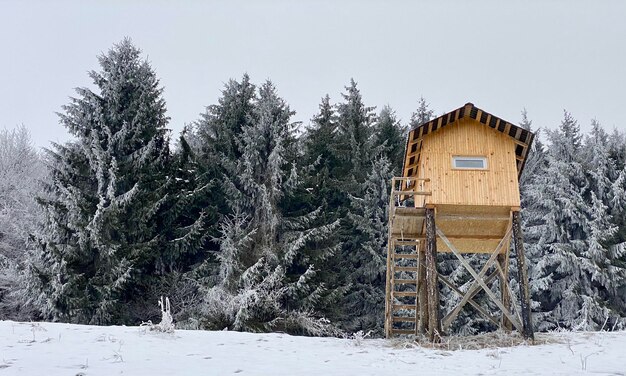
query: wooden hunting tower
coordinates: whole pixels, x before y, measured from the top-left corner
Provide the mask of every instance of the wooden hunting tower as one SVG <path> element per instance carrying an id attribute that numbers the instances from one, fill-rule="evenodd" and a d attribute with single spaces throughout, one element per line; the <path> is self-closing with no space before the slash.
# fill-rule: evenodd
<path id="1" fill-rule="evenodd" d="M 520 207 L 519 179 L 534 136 L 531 132 L 501 119 L 467 103 L 466 105 L 412 129 L 408 136 L 402 177 L 393 177 L 389 213 L 389 233 L 387 263 L 385 329 L 387 338 L 400 334 L 427 334 L 431 340 L 436 340 L 448 328 L 464 306 L 468 304 L 494 324 L 506 329 L 516 328 L 527 338 L 533 337 L 530 314 L 528 284 L 519 215 Z M 474 279 L 461 288 L 437 273 L 437 252 L 452 252 Z M 509 284 L 509 245 L 512 237 L 518 274 L 520 308 L 512 301 L 513 293 Z M 458 304 L 449 313 L 441 314 L 439 295 L 439 282 L 460 296 Z M 502 313 L 501 317 L 494 317 L 473 299 L 482 290 Z M 469 253 L 485 253 L 486 262 L 480 270 L 474 270 L 463 255 Z M 497 285 L 497 294 L 491 289 Z"/>

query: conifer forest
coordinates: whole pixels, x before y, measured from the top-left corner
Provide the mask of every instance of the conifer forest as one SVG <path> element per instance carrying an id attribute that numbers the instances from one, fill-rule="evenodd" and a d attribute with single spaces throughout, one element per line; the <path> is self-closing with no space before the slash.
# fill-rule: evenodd
<path id="1" fill-rule="evenodd" d="M 305 124 L 294 121 L 294 110 L 271 81 L 258 82 L 247 74 L 225 81 L 218 102 L 206 104 L 179 134 L 172 134 L 160 79 L 139 48 L 127 38 L 99 56 L 99 68 L 90 72 L 58 113 L 59 124 L 72 135 L 72 140 L 38 150 L 24 126 L 0 131 L 0 318 L 23 321 L 38 320 L 97 325 L 137 325 L 148 320 L 158 321 L 161 313 L 156 301 L 168 296 L 176 327 L 193 329 L 277 332 L 317 336 L 331 336 L 362 331 L 383 336 L 389 193 L 391 177 L 401 175 L 407 131 L 450 109 L 432 109 L 425 98 L 415 98 L 415 110 L 409 122 L 400 121 L 391 107 L 369 103 L 354 80 L 349 80 L 342 93 L 321 93 L 318 113 Z M 538 133 L 520 180 L 523 225 L 535 330 L 543 331 L 560 328 L 594 330 L 626 329 L 626 134 L 593 121 L 585 133 L 571 113 L 565 110 L 560 124 L 535 126 L 520 103 L 520 126 Z M 469 334 L 496 329 L 467 305 L 450 330 L 454 333 Z M 439 254 L 440 272 L 460 286 L 471 277 L 452 256 Z M 455 306 L 459 297 L 442 287 L 441 307 Z M 487 300 L 483 292 L 474 298 Z"/>

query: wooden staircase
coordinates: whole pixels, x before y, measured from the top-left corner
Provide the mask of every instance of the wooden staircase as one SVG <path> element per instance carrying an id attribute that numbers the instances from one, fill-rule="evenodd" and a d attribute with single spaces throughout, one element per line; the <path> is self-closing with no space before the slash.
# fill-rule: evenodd
<path id="1" fill-rule="evenodd" d="M 410 241 L 406 240 L 396 241 L 392 239 L 390 247 L 391 252 L 388 258 L 388 300 L 386 305 L 388 318 L 387 323 L 387 336 L 392 337 L 400 335 L 415 335 L 417 332 L 418 316 L 418 288 L 419 254 L 415 251 L 419 245 L 419 241 Z"/>
<path id="2" fill-rule="evenodd" d="M 389 234 L 387 260 L 385 328 L 387 338 L 402 335 L 417 335 L 419 320 L 420 278 L 423 278 L 423 257 L 424 253 L 419 251 L 423 241 L 424 233 L 425 209 L 423 196 L 431 194 L 423 188 L 428 179 L 404 178 L 393 178 L 389 210 Z"/>

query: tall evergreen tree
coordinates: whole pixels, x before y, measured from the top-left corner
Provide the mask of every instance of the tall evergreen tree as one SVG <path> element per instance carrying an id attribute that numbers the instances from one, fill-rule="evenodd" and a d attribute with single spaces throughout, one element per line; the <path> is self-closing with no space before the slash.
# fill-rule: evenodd
<path id="1" fill-rule="evenodd" d="M 25 299 L 26 287 L 24 281 L 24 270 L 30 258 L 31 236 L 42 222 L 42 215 L 34 198 L 42 193 L 42 183 L 45 179 L 46 173 L 42 157 L 32 143 L 28 130 L 23 125 L 12 130 L 0 130 L 0 315 L 3 319 L 24 320 L 34 319 L 34 309 Z"/>
<path id="2" fill-rule="evenodd" d="M 304 177 L 308 189 L 313 192 L 314 206 L 326 205 L 327 217 L 332 218 L 338 207 L 342 202 L 342 196 L 338 184 L 339 156 L 337 152 L 337 115 L 334 108 L 330 102 L 330 97 L 326 94 L 319 106 L 319 111 L 313 118 L 303 137 L 303 147 L 304 151 L 302 163 L 306 173 Z"/>
<path id="3" fill-rule="evenodd" d="M 391 170 L 395 174 L 400 174 L 403 162 L 406 143 L 406 128 L 402 126 L 396 117 L 395 112 L 390 106 L 384 106 L 380 112 L 374 125 L 374 131 L 373 150 L 379 150 L 391 164 Z"/>
<path id="4" fill-rule="evenodd" d="M 434 116 L 434 111 L 430 109 L 428 104 L 424 98 L 420 97 L 418 101 L 418 107 L 414 113 L 413 111 L 408 128 L 412 129 L 421 125 L 431 120 Z"/>
<path id="5" fill-rule="evenodd" d="M 352 229 L 352 233 L 346 237 L 344 247 L 353 251 L 343 253 L 344 259 L 342 265 L 352 268 L 348 280 L 350 288 L 344 300 L 346 316 L 342 326 L 351 333 L 360 330 L 373 330 L 377 334 L 381 334 L 384 322 L 384 311 L 380 308 L 384 307 L 387 239 L 388 233 L 388 211 L 390 191 L 389 187 L 390 181 L 393 176 L 390 164 L 384 155 L 373 162 L 367 180 L 361 184 L 362 197 L 350 196 L 351 201 L 350 212 L 348 219 Z"/>
<path id="6" fill-rule="evenodd" d="M 294 216 L 286 208 L 286 203 L 300 183 L 293 150 L 288 149 L 295 147 L 295 128 L 290 119 L 293 114 L 286 103 L 277 96 L 273 83 L 267 82 L 259 90 L 258 99 L 254 101 L 254 121 L 242 127 L 237 139 L 241 154 L 232 173 L 223 177 L 230 211 L 221 224 L 220 250 L 218 256 L 220 263 L 220 282 L 208 289 L 205 300 L 206 327 L 227 327 L 237 330 L 282 330 L 313 334 L 323 334 L 328 330 L 327 323 L 313 312 L 325 290 L 324 285 L 313 283 L 318 270 L 316 264 L 335 251 L 332 247 L 325 246 L 324 241 L 332 232 L 335 226 L 312 227 L 318 212 Z"/>
<path id="7" fill-rule="evenodd" d="M 171 224 L 163 210 L 169 206 L 169 156 L 166 109 L 158 79 L 148 62 L 141 60 L 140 51 L 126 39 L 98 58 L 102 70 L 89 72 L 97 91 L 84 88 L 77 89 L 78 96 L 63 108 L 60 121 L 77 140 L 73 144 L 58 145 L 50 152 L 54 161 L 51 167 L 52 179 L 48 192 L 51 198 L 43 201 L 47 216 L 47 224 L 40 240 L 42 267 L 37 273 L 44 286 L 43 296 L 47 302 L 45 316 L 64 321 L 101 324 L 118 323 L 136 323 L 145 318 L 146 299 L 152 299 L 149 293 L 162 276 L 172 270 L 183 249 L 189 250 L 190 239 L 179 232 L 163 228 Z M 198 223 L 190 229 L 194 237 L 201 237 L 198 227 L 203 225 Z"/>
<path id="8" fill-rule="evenodd" d="M 361 94 L 355 81 L 352 79 L 349 86 L 345 86 L 346 92 L 342 94 L 344 101 L 337 105 L 338 119 L 338 126 L 336 150 L 340 163 L 338 172 L 345 192 L 352 193 L 359 189 L 359 185 L 366 180 L 372 158 L 373 130 L 373 124 L 375 120 L 374 107 L 368 107 L 364 105 Z"/>
<path id="9" fill-rule="evenodd" d="M 531 269 L 531 284 L 534 298 L 539 304 L 539 328 L 543 329 L 561 325 L 586 329 L 600 326 L 607 316 L 617 312 L 609 303 L 616 292 L 615 279 L 622 272 L 612 266 L 610 253 L 606 246 L 606 242 L 616 230 L 609 220 L 607 208 L 597 196 L 586 175 L 582 140 L 577 122 L 566 111 L 564 118 L 558 130 L 548 132 L 550 147 L 546 155 L 546 167 L 544 172 L 528 184 L 526 191 L 527 205 L 526 212 L 530 214 L 529 230 L 534 240 L 532 256 L 536 258 Z"/>

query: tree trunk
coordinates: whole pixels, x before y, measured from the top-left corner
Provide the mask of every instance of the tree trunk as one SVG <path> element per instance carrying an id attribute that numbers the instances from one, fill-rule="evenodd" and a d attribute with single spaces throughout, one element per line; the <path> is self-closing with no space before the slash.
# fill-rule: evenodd
<path id="1" fill-rule="evenodd" d="M 523 333 L 524 338 L 534 340 L 534 335 L 532 325 L 528 277 L 525 258 L 519 211 L 513 211 L 512 216 L 513 236 L 516 255 L 518 274 L 518 280 L 520 288 L 521 309 Z"/>

